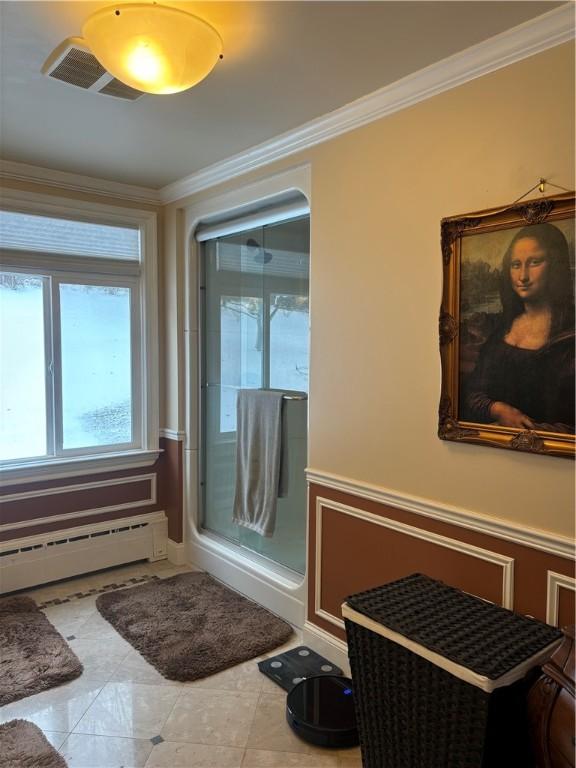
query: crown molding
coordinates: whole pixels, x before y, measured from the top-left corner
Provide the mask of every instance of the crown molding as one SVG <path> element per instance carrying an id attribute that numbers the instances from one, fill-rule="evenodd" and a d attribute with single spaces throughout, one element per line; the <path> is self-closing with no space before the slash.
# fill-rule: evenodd
<path id="1" fill-rule="evenodd" d="M 159 191 L 151 188 L 133 185 L 87 176 L 35 166 L 28 164 L 0 159 L 0 179 L 13 180 L 39 184 L 79 192 L 98 195 L 106 197 L 157 205 L 161 204 L 161 199 Z"/>
<path id="2" fill-rule="evenodd" d="M 173 202 L 281 159 L 406 108 L 470 81 L 568 41 L 574 38 L 574 6 L 569 3 L 440 61 L 304 125 L 165 186 L 158 192 L 163 203 Z"/>
<path id="3" fill-rule="evenodd" d="M 561 6 L 397 81 L 334 111 L 245 151 L 186 176 L 157 190 L 152 188 L 128 184 L 0 159 L 0 179 L 31 182 L 73 191 L 156 205 L 171 203 L 277 161 L 406 108 L 477 78 L 574 39 L 574 4 L 567 3 Z"/>

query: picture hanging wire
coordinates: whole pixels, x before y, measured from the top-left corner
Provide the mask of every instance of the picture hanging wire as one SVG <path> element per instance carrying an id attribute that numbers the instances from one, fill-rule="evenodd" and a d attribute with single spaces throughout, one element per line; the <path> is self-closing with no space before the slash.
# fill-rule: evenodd
<path id="1" fill-rule="evenodd" d="M 572 191 L 562 186 L 555 184 L 541 177 L 537 183 L 526 192 L 518 198 L 511 204 L 513 205 L 521 200 L 533 191 L 537 189 L 543 194 L 545 190 L 545 186 L 548 185 L 566 192 Z"/>

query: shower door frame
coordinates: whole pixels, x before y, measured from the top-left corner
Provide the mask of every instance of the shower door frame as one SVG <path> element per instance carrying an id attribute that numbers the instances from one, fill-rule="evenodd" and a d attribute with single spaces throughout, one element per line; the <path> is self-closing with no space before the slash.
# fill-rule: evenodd
<path id="1" fill-rule="evenodd" d="M 305 165 L 221 195 L 200 202 L 183 209 L 182 253 L 184 264 L 184 290 L 185 296 L 184 341 L 185 412 L 183 513 L 184 517 L 184 542 L 187 561 L 201 568 L 299 627 L 304 626 L 306 616 L 307 572 L 299 580 L 293 571 L 230 541 L 205 531 L 201 527 L 201 489 L 200 485 L 203 436 L 202 431 L 203 418 L 201 385 L 202 359 L 200 282 L 202 244 L 197 242 L 194 235 L 199 224 L 207 219 L 250 206 L 264 207 L 284 198 L 290 193 L 299 192 L 305 197 L 310 208 L 310 167 Z M 306 508 L 306 562 L 308 562 L 308 508 Z"/>
<path id="2" fill-rule="evenodd" d="M 209 388 L 215 387 L 211 398 L 221 398 L 223 393 L 222 380 L 221 355 L 217 354 L 209 372 L 207 358 L 209 351 L 206 343 L 208 322 L 208 294 L 217 307 L 225 297 L 234 296 L 239 289 L 238 278 L 226 273 L 218 279 L 213 275 L 211 286 L 208 271 L 206 247 L 214 239 L 210 238 L 199 243 L 198 253 L 199 261 L 200 301 L 199 305 L 200 321 L 199 343 L 200 347 L 200 435 L 199 458 L 199 529 L 202 534 L 226 541 L 260 560 L 264 567 L 275 569 L 286 578 L 299 582 L 304 574 L 274 559 L 271 555 L 258 552 L 242 541 L 243 533 L 240 527 L 238 540 L 213 530 L 206 524 L 207 506 L 207 443 L 209 434 L 212 444 L 236 444 L 237 430 L 223 431 L 221 421 L 221 399 L 217 400 L 215 410 L 209 417 L 208 408 Z M 273 389 L 271 382 L 272 375 L 271 326 L 270 312 L 273 296 L 279 294 L 297 297 L 302 297 L 302 280 L 282 277 L 280 283 L 276 284 L 273 276 L 267 276 L 265 270 L 261 273 L 242 274 L 242 295 L 254 299 L 261 300 L 261 341 L 260 382 L 258 387 L 266 390 Z M 211 319 L 212 337 L 217 337 L 213 344 L 221 343 L 222 337 L 221 325 L 222 315 L 217 313 Z M 300 390 L 282 387 L 284 392 L 298 396 L 304 395 L 303 400 L 308 401 L 308 393 Z M 304 217 L 300 215 L 260 227 L 273 226 L 294 221 Z M 218 259 L 218 246 L 216 246 L 216 259 Z M 309 213 L 305 215 L 309 224 Z"/>

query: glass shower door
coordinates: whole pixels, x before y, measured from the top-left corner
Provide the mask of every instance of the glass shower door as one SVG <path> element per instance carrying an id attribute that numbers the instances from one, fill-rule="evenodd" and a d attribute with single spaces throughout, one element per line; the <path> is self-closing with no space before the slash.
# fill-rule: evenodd
<path id="1" fill-rule="evenodd" d="M 308 311 L 309 219 L 304 217 L 208 241 L 204 245 L 203 358 L 202 523 L 205 530 L 229 540 L 300 573 L 305 570 L 306 495 L 305 470 L 307 451 L 307 414 L 309 327 Z M 236 400 L 238 390 L 243 388 L 280 389 L 290 396 L 283 404 L 289 472 L 288 495 L 278 500 L 275 531 L 270 539 L 234 524 L 232 518 L 236 477 Z"/>

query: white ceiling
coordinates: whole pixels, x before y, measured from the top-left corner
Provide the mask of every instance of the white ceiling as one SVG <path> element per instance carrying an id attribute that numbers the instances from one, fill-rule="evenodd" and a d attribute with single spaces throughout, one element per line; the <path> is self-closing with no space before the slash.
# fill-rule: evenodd
<path id="1" fill-rule="evenodd" d="M 146 96 L 135 102 L 126 102 L 84 91 L 40 75 L 41 66 L 48 55 L 66 36 L 79 35 L 86 16 L 111 2 L 37 2 L 1 0 L 0 5 L 1 39 L 1 142 L 3 159 L 106 179 L 158 188 L 299 126 L 468 47 L 551 10 L 562 3 L 513 0 L 474 1 L 326 2 L 165 2 L 200 15 L 216 27 L 224 40 L 224 59 L 204 81 L 190 91 L 168 96 Z"/>

